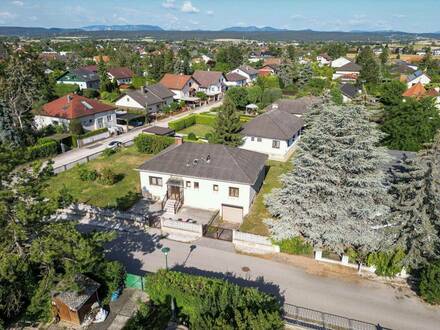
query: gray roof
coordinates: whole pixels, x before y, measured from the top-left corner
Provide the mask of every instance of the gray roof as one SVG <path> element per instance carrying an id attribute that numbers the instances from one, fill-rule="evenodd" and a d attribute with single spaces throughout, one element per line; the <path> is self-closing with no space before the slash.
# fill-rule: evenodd
<path id="1" fill-rule="evenodd" d="M 307 112 L 312 106 L 321 102 L 320 98 L 312 96 L 308 96 L 295 99 L 281 99 L 277 101 L 273 104 L 268 106 L 265 111 L 268 111 L 274 109 L 279 109 L 279 110 L 287 112 L 291 114 L 301 115 Z"/>
<path id="2" fill-rule="evenodd" d="M 303 119 L 299 118 L 284 111 L 277 110 L 273 110 L 262 114 L 245 124 L 241 135 L 260 137 L 272 139 L 287 140 L 291 138 L 304 127 L 304 123 Z"/>
<path id="3" fill-rule="evenodd" d="M 127 90 L 125 93 L 126 95 L 131 97 L 132 98 L 137 102 L 144 107 L 151 105 L 157 104 L 163 102 L 163 99 L 159 97 L 152 93 L 148 92 L 148 90 L 144 89 L 144 91 L 140 90 Z M 121 96 L 120 98 L 124 97 L 125 96 Z"/>
<path id="4" fill-rule="evenodd" d="M 235 72 L 231 72 L 231 73 L 226 74 L 226 77 L 227 81 L 243 81 L 247 80 L 247 78 Z"/>
<path id="5" fill-rule="evenodd" d="M 174 135 L 175 133 L 175 131 L 167 127 L 153 126 L 143 130 L 143 132 L 158 135 L 163 136 L 167 136 Z"/>
<path id="6" fill-rule="evenodd" d="M 342 94 L 351 99 L 355 98 L 355 97 L 359 96 L 359 93 L 360 89 L 354 85 L 352 84 L 343 84 L 340 89 L 342 93 Z"/>
<path id="7" fill-rule="evenodd" d="M 246 65 L 243 65 L 238 68 L 239 69 L 244 72 L 248 74 L 249 75 L 257 75 L 259 71 L 254 68 L 250 66 Z"/>
<path id="8" fill-rule="evenodd" d="M 173 145 L 151 159 L 147 161 L 139 167 L 139 171 L 148 171 L 178 176 L 185 176 L 203 179 L 207 179 L 248 184 L 254 184 L 264 166 L 267 159 L 267 155 L 247 150 L 215 144 L 184 143 L 179 145 Z M 206 162 L 209 157 L 210 161 Z"/>
<path id="9" fill-rule="evenodd" d="M 95 73 L 88 71 L 84 69 L 80 68 L 80 69 L 73 70 L 72 73 L 73 74 L 77 77 L 78 77 L 80 81 L 89 82 L 95 81 L 99 81 L 99 76 Z"/>
<path id="10" fill-rule="evenodd" d="M 174 94 L 173 92 L 163 85 L 159 83 L 153 85 L 147 86 L 144 88 L 153 94 L 163 99 L 170 98 L 171 98 L 175 95 Z"/>
<path id="11" fill-rule="evenodd" d="M 336 69 L 337 72 L 358 72 L 361 70 L 361 66 L 355 63 L 351 62 L 348 63 L 341 67 L 337 68 Z"/>
<path id="12" fill-rule="evenodd" d="M 75 275 L 75 280 L 76 286 L 77 284 L 81 291 L 65 290 L 60 290 L 60 292 L 53 292 L 52 296 L 60 300 L 65 304 L 71 309 L 77 312 L 97 290 L 100 286 L 100 284 L 86 276 L 81 274 Z M 61 282 L 58 287 L 62 287 L 63 283 Z"/>

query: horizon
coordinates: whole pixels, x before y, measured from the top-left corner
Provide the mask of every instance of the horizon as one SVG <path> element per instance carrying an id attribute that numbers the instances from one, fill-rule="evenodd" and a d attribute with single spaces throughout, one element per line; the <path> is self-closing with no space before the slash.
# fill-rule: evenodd
<path id="1" fill-rule="evenodd" d="M 221 3 L 198 0 L 187 1 L 183 0 L 153 0 L 149 1 L 133 0 L 128 4 L 121 5 L 117 0 L 97 0 L 92 3 L 84 0 L 47 0 L 43 3 L 36 0 L 6 0 L 0 4 L 0 26 L 17 27 L 67 28 L 77 29 L 93 25 L 149 25 L 158 26 L 167 31 L 218 31 L 226 28 L 255 26 L 260 27 L 271 27 L 293 31 L 310 30 L 324 32 L 345 32 L 360 31 L 364 32 L 393 31 L 412 33 L 440 33 L 437 15 L 440 5 L 436 0 L 422 0 L 417 3 L 405 0 L 389 0 L 385 2 L 380 0 L 373 0 L 354 3 L 349 0 L 335 0 L 330 3 L 324 0 L 299 0 L 295 1 L 281 0 L 256 4 L 250 0 L 231 1 L 225 0 Z"/>

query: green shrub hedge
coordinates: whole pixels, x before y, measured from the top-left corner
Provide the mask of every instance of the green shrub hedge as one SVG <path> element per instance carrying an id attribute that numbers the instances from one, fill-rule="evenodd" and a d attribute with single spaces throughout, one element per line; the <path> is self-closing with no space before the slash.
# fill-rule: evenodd
<path id="1" fill-rule="evenodd" d="M 421 270 L 420 281 L 418 286 L 419 292 L 422 298 L 426 301 L 431 304 L 440 304 L 440 261 L 436 261 L 431 263 Z"/>
<path id="2" fill-rule="evenodd" d="M 369 254 L 367 258 L 367 262 L 368 266 L 376 266 L 376 274 L 380 276 L 394 277 L 396 275 L 402 270 L 403 265 L 403 261 L 405 254 L 403 250 L 399 249 L 395 251 L 385 252 L 377 252 Z"/>
<path id="3" fill-rule="evenodd" d="M 297 255 L 304 255 L 308 256 L 313 255 L 313 246 L 306 242 L 304 240 L 302 237 L 292 237 L 294 238 L 287 239 L 280 241 L 274 243 L 280 246 L 280 251 L 284 253 L 292 254 Z"/>
<path id="4" fill-rule="evenodd" d="M 191 126 L 195 124 L 196 122 L 196 115 L 192 114 L 192 115 L 187 116 L 177 120 L 169 122 L 168 124 L 169 128 L 170 128 L 176 131 L 179 131 L 186 128 Z"/>
<path id="5" fill-rule="evenodd" d="M 28 147 L 26 152 L 28 161 L 29 160 L 34 160 L 39 158 L 43 158 L 55 155 L 58 153 L 58 142 L 54 140 L 46 138 L 44 138 L 39 140 L 35 146 Z"/>
<path id="6" fill-rule="evenodd" d="M 104 168 L 99 174 L 98 181 L 100 184 L 107 185 L 111 185 L 115 184 L 118 180 L 118 175 L 115 173 L 109 168 Z"/>
<path id="7" fill-rule="evenodd" d="M 154 304 L 168 305 L 172 296 L 176 303 L 180 318 L 187 319 L 191 329 L 257 329 L 262 330 L 283 329 L 284 325 L 281 316 L 281 305 L 274 296 L 261 292 L 255 288 L 242 287 L 223 280 L 185 274 L 177 272 L 162 270 L 148 277 L 146 290 Z"/>
<path id="8" fill-rule="evenodd" d="M 168 147 L 174 143 L 174 138 L 166 136 L 160 136 L 145 134 L 140 134 L 134 139 L 134 143 L 138 151 L 141 152 L 151 154 L 156 154 L 160 152 Z"/>
<path id="9" fill-rule="evenodd" d="M 90 131 L 84 134 L 80 135 L 77 136 L 78 139 L 82 139 L 90 137 L 104 133 L 108 131 L 108 128 L 101 128 L 103 129 L 99 129 L 92 131 Z"/>

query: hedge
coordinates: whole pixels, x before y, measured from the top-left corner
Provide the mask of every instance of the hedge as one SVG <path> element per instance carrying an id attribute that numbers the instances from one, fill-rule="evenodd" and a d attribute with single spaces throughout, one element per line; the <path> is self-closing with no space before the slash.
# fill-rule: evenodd
<path id="1" fill-rule="evenodd" d="M 192 114 L 192 115 L 187 116 L 177 120 L 169 122 L 168 124 L 169 128 L 170 128 L 176 131 L 179 131 L 186 128 L 191 126 L 195 124 L 196 122 L 196 115 Z"/>
<path id="2" fill-rule="evenodd" d="M 154 304 L 169 305 L 171 297 L 175 300 L 180 318 L 188 320 L 190 328 L 195 329 L 258 329 L 263 330 L 284 329 L 284 325 L 281 317 L 282 311 L 280 303 L 274 296 L 264 293 L 255 288 L 239 286 L 223 280 L 185 274 L 177 272 L 162 270 L 148 277 L 146 290 Z"/>
<path id="3" fill-rule="evenodd" d="M 39 158 L 43 158 L 55 155 L 58 153 L 58 142 L 45 138 L 47 139 L 41 139 L 43 140 L 37 142 L 37 145 L 33 146 L 27 148 L 27 159 L 30 160 L 34 160 Z"/>
<path id="4" fill-rule="evenodd" d="M 87 133 L 80 135 L 77 136 L 77 139 L 82 139 L 90 137 L 101 134 L 108 131 L 108 128 L 103 128 L 96 130 L 87 132 Z"/>
<path id="5" fill-rule="evenodd" d="M 167 148 L 167 147 L 171 145 L 176 141 L 173 137 L 144 134 L 142 133 L 137 136 L 134 140 L 134 143 L 138 151 L 141 152 L 151 154 L 156 154 Z"/>

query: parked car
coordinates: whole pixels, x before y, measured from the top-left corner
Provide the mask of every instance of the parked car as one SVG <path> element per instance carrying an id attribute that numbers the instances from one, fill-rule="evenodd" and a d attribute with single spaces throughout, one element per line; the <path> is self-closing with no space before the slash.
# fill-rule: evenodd
<path id="1" fill-rule="evenodd" d="M 111 149 L 116 149 L 114 148 L 122 147 L 123 143 L 122 145 L 122 142 L 114 140 L 114 141 L 109 142 L 108 147 L 106 148 Z"/>

